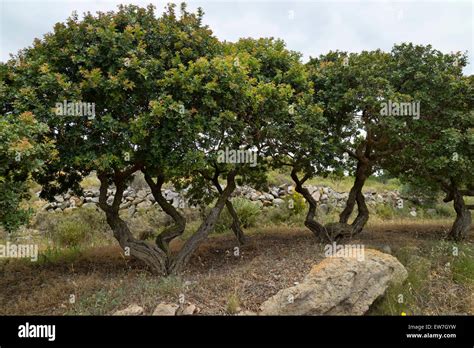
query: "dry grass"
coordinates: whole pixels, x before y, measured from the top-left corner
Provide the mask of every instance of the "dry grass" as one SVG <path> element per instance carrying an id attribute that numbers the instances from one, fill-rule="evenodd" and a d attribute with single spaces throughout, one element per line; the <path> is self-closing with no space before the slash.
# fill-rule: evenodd
<path id="1" fill-rule="evenodd" d="M 151 275 L 139 262 L 125 259 L 117 246 L 96 247 L 34 263 L 14 260 L 0 263 L 0 314 L 71 315 L 110 314 L 133 303 L 143 306 L 148 315 L 160 301 L 177 302 L 180 296 L 201 308 L 201 313 L 226 315 L 237 311 L 239 306 L 242 310 L 257 311 L 262 302 L 280 290 L 302 280 L 312 266 L 323 258 L 323 246 L 315 242 L 312 235 L 305 229 L 282 227 L 248 230 L 249 242 L 235 253 L 237 245 L 233 235 L 212 236 L 194 255 L 186 272 L 178 277 L 163 278 Z M 474 314 L 472 294 L 474 288 L 472 274 L 473 230 L 470 240 L 459 246 L 465 258 L 461 264 L 450 253 L 453 244 L 440 241 L 448 225 L 400 221 L 396 223 L 371 224 L 367 230 L 348 243 L 361 243 L 365 246 L 382 250 L 388 246 L 391 250 L 410 271 L 409 282 L 396 289 L 391 289 L 385 298 L 377 302 L 371 311 L 372 314 L 398 314 L 401 309 L 410 314 Z M 397 304 L 394 298 L 401 292 L 405 294 L 405 303 Z M 70 303 L 70 295 L 75 295 L 75 303 Z M 178 248 L 181 242 L 177 241 L 172 248 Z M 447 261 L 452 266 L 446 267 Z"/>

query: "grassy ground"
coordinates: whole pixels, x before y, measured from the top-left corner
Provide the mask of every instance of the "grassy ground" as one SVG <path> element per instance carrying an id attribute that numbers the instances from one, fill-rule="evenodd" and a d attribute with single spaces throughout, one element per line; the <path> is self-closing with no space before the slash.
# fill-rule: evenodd
<path id="1" fill-rule="evenodd" d="M 136 261 L 126 259 L 116 244 L 59 249 L 56 253 L 50 249 L 35 263 L 24 260 L 5 260 L 0 263 L 0 314 L 75 315 L 103 314 L 108 315 L 133 303 L 143 306 L 147 314 L 151 313 L 156 305 L 162 301 L 177 302 L 180 295 L 200 307 L 202 314 L 231 314 L 245 309 L 256 311 L 262 302 L 280 290 L 302 280 L 311 267 L 323 258 L 323 246 L 317 243 L 306 229 L 285 226 L 248 229 L 249 243 L 239 249 L 239 255 L 235 256 L 236 241 L 229 232 L 212 236 L 194 255 L 186 272 L 178 277 L 163 277 L 153 276 Z M 387 252 L 387 246 L 409 271 L 408 280 L 402 285 L 390 288 L 386 295 L 374 304 L 368 314 L 400 315 L 402 311 L 408 314 L 474 314 L 474 249 L 473 230 L 469 241 L 458 245 L 440 240 L 450 224 L 406 221 L 401 220 L 396 222 L 372 224 L 356 239 L 347 242 L 364 244 L 366 248 L 374 248 Z M 173 244 L 174 249 L 179 248 L 181 240 Z M 456 246 L 459 252 L 453 254 Z"/>
<path id="2" fill-rule="evenodd" d="M 138 262 L 125 257 L 113 238 L 103 213 L 95 209 L 79 208 L 69 212 L 36 214 L 27 232 L 10 236 L 10 240 L 20 243 L 37 243 L 41 249 L 38 262 L 0 258 L 0 314 L 78 315 L 101 314 L 108 315 L 133 303 L 141 305 L 149 315 L 159 302 L 177 302 L 180 296 L 201 308 L 201 314 L 233 314 L 243 310 L 257 311 L 262 302 L 280 290 L 302 280 L 312 266 L 322 260 L 324 246 L 316 243 L 312 235 L 303 225 L 306 208 L 304 201 L 294 196 L 294 207 L 290 210 L 287 206 L 258 208 L 246 200 L 234 203 L 249 238 L 248 243 L 235 255 L 237 244 L 229 229 L 230 219 L 225 210 L 214 232 L 193 257 L 185 273 L 176 277 L 158 277 L 151 274 Z M 404 284 L 389 289 L 385 296 L 375 302 L 368 314 L 399 315 L 403 312 L 409 314 L 474 314 L 474 231 L 470 232 L 470 239 L 460 245 L 443 241 L 453 221 L 454 213 L 451 204 L 440 203 L 426 208 L 417 207 L 417 217 L 410 216 L 411 202 L 406 202 L 404 209 L 396 209 L 388 205 L 370 206 L 370 219 L 366 230 L 349 243 L 357 243 L 386 252 L 390 252 L 404 264 L 410 274 Z M 135 235 L 151 238 L 171 221 L 163 213 L 154 207 L 131 217 L 124 216 Z M 197 211 L 183 210 L 188 222 L 184 235 L 173 242 L 172 247 L 175 251 L 201 224 Z M 315 178 L 310 184 L 329 186 L 338 191 L 349 191 L 353 178 Z M 365 189 L 379 191 L 401 189 L 397 180 L 382 181 L 375 177 L 368 181 Z M 340 208 L 331 208 L 327 214 L 319 214 L 319 222 L 324 223 L 337 221 Z M 288 174 L 271 171 L 269 181 L 277 186 L 288 180 Z M 83 187 L 98 187 L 97 178 L 93 174 L 82 182 Z M 137 177 L 132 184 L 138 188 L 144 185 L 142 178 Z M 6 243 L 6 235 L 0 232 L 0 244 Z M 39 206 L 41 202 L 33 196 L 32 203 Z"/>

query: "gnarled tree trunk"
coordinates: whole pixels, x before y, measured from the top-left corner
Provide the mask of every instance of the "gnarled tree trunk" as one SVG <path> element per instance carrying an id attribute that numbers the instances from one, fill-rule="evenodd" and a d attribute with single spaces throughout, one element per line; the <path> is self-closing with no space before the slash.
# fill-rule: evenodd
<path id="1" fill-rule="evenodd" d="M 184 232 L 186 225 L 186 220 L 173 205 L 164 198 L 161 192 L 162 185 L 165 181 L 164 175 L 158 174 L 156 184 L 153 180 L 150 174 L 146 171 L 144 171 L 145 180 L 149 186 L 156 201 L 166 214 L 170 216 L 174 220 L 174 225 L 166 229 L 160 234 L 156 238 L 155 242 L 159 248 L 169 255 L 169 243 L 175 238 L 179 236 Z"/>
<path id="2" fill-rule="evenodd" d="M 300 193 L 305 199 L 309 206 L 307 214 L 304 223 L 307 228 L 315 235 L 317 239 L 321 241 L 326 240 L 332 243 L 332 239 L 329 235 L 325 227 L 321 224 L 315 220 L 316 215 L 317 203 L 310 193 L 307 188 L 303 187 L 304 182 L 308 179 L 306 177 L 300 180 L 297 175 L 297 171 L 294 167 L 290 175 L 295 183 L 295 188 L 296 192 Z"/>
<path id="3" fill-rule="evenodd" d="M 457 215 L 452 227 L 448 235 L 448 239 L 459 241 L 464 240 L 469 232 L 472 220 L 471 213 L 469 210 L 469 206 L 466 205 L 463 197 L 456 187 L 453 187 L 451 196 L 453 201 L 454 208 Z"/>
<path id="4" fill-rule="evenodd" d="M 119 213 L 119 209 L 125 188 L 125 181 L 122 174 L 115 178 L 116 191 L 113 202 L 110 206 L 107 202 L 107 191 L 109 184 L 107 177 L 103 174 L 98 175 L 101 182 L 100 188 L 99 207 L 105 212 L 107 221 L 113 232 L 114 236 L 126 253 L 144 262 L 155 274 L 166 274 L 167 257 L 166 253 L 157 247 L 144 241 L 138 240 L 132 234 L 125 221 L 120 218 Z"/>
<path id="5" fill-rule="evenodd" d="M 356 202 L 358 203 L 360 200 L 360 194 L 362 194 L 362 189 L 368 176 L 369 170 L 369 166 L 367 162 L 361 161 L 359 160 L 357 164 L 354 183 L 350 191 L 344 210 L 340 214 L 339 218 L 339 222 L 347 224 L 350 217 L 354 209 Z"/>
<path id="6" fill-rule="evenodd" d="M 339 219 L 339 223 L 344 224 L 348 224 L 349 219 L 357 202 L 358 214 L 351 225 L 351 235 L 355 235 L 361 232 L 369 218 L 369 213 L 362 190 L 367 179 L 371 172 L 371 167 L 368 159 L 359 159 L 357 165 L 355 176 L 354 184 L 350 191 L 344 210 L 340 214 Z"/>
<path id="7" fill-rule="evenodd" d="M 360 191 L 357 195 L 358 214 L 356 218 L 352 223 L 351 225 L 352 229 L 352 236 L 357 234 L 361 232 L 366 224 L 369 218 L 369 211 L 367 206 L 365 202 L 365 198 L 362 192 Z"/>
<path id="8" fill-rule="evenodd" d="M 232 223 L 231 228 L 235 235 L 240 245 L 243 245 L 245 242 L 245 236 L 240 224 L 239 218 L 237 213 L 234 208 L 230 199 L 228 199 L 225 203 L 227 209 L 232 219 Z M 218 180 L 218 178 L 214 178 L 212 181 L 217 190 L 218 190 L 219 194 L 223 194 L 223 190 Z"/>
<path id="9" fill-rule="evenodd" d="M 236 186 L 235 181 L 236 171 L 231 171 L 227 177 L 227 184 L 221 195 L 219 197 L 215 205 L 211 210 L 211 211 L 198 229 L 185 243 L 181 249 L 171 262 L 167 272 L 175 274 L 180 272 L 187 263 L 193 253 L 206 238 L 213 229 L 221 212 Z"/>

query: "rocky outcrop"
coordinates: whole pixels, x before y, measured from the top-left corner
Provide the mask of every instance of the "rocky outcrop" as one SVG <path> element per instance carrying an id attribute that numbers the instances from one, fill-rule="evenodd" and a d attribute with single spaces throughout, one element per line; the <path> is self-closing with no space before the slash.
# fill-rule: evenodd
<path id="1" fill-rule="evenodd" d="M 393 256 L 375 250 L 369 249 L 364 251 L 362 259 L 358 257 L 336 256 L 328 257 L 313 267 L 302 283 L 282 290 L 262 304 L 260 315 L 362 315 L 368 310 L 370 305 L 380 296 L 384 294 L 389 285 L 399 283 L 405 280 L 407 276 L 407 272 L 403 265 Z"/>

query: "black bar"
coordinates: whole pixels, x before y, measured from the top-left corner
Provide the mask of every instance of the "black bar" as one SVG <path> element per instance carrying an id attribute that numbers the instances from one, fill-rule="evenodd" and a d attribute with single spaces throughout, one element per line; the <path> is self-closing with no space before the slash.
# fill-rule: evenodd
<path id="1" fill-rule="evenodd" d="M 356 317 L 342 316 L 283 317 L 205 316 L 155 317 L 151 316 L 131 317 L 104 316 L 100 317 L 70 316 L 57 317 L 49 316 L 2 316 L 0 320 L 0 348 L 6 348 L 19 345 L 52 346 L 73 344 L 104 345 L 128 345 L 135 346 L 144 345 L 163 346 L 181 344 L 188 345 L 212 345 L 247 344 L 268 345 L 282 344 L 290 346 L 310 344 L 339 345 L 378 345 L 383 344 L 396 345 L 435 346 L 440 345 L 473 347 L 474 339 L 474 316 L 442 316 L 438 317 L 426 316 L 387 316 L 383 317 L 371 316 Z M 19 337 L 19 327 L 27 323 L 37 325 L 55 325 L 55 340 L 50 342 L 47 338 Z M 408 338 L 407 334 L 436 335 L 455 334 L 456 337 L 424 337 Z M 455 325 L 455 328 L 440 327 L 439 325 Z"/>

